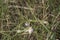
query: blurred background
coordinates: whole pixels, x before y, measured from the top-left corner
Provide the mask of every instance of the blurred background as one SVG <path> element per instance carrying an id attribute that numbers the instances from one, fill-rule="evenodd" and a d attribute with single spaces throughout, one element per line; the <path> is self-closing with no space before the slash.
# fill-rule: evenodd
<path id="1" fill-rule="evenodd" d="M 58 0 L 0 0 L 0 40 L 60 40 L 60 1 Z"/>

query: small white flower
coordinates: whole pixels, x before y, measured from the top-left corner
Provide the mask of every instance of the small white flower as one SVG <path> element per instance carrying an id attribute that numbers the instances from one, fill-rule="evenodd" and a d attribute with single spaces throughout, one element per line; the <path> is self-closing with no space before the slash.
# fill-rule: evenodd
<path id="1" fill-rule="evenodd" d="M 17 33 L 20 33 L 21 31 L 22 30 L 17 30 Z"/>
<path id="2" fill-rule="evenodd" d="M 43 21 L 43 23 L 48 25 L 49 24 L 48 21 Z"/>
<path id="3" fill-rule="evenodd" d="M 30 35 L 33 31 L 33 29 L 34 28 L 30 27 L 24 32 L 28 32 Z"/>
<path id="4" fill-rule="evenodd" d="M 28 26 L 31 25 L 27 22 L 26 21 L 25 26 Z"/>
<path id="5" fill-rule="evenodd" d="M 58 40 L 60 39 L 55 39 Z"/>
<path id="6" fill-rule="evenodd" d="M 45 24 L 49 22 L 45 21 L 44 21 Z"/>
<path id="7" fill-rule="evenodd" d="M 28 31 L 30 35 L 33 31 L 32 27 L 31 26 Z"/>

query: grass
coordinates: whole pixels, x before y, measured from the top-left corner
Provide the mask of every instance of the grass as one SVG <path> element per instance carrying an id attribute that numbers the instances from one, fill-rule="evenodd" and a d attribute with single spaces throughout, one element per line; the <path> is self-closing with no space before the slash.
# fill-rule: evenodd
<path id="1" fill-rule="evenodd" d="M 57 40 L 58 39 L 59 40 L 60 38 L 60 33 L 59 35 L 60 31 L 60 1 L 58 0 L 0 0 L 0 40 Z M 30 28 L 28 27 L 32 27 L 33 31 L 30 35 L 28 32 L 29 31 L 30 31 L 29 29 L 26 33 L 27 28 L 28 29 Z M 26 26 L 25 24 L 26 22 Z"/>

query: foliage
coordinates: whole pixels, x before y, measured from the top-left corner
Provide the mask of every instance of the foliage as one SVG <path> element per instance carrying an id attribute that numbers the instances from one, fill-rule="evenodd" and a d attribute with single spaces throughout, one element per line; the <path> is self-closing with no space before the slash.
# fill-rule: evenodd
<path id="1" fill-rule="evenodd" d="M 60 31 L 60 1 L 58 0 L 0 0 L 0 40 L 53 40 L 60 39 L 60 33 L 59 35 Z M 32 26 L 33 30 L 32 34 L 27 33 L 29 32 L 25 33 L 27 29 L 29 29 L 30 26 L 31 28 Z M 21 31 L 18 31 L 19 30 Z"/>

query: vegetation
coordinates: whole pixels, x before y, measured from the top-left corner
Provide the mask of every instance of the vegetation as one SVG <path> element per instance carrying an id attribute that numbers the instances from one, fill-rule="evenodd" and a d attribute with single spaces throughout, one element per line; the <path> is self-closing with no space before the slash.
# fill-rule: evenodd
<path id="1" fill-rule="evenodd" d="M 60 40 L 60 1 L 58 0 L 0 0 L 0 40 L 58 40 L 56 39 Z"/>

